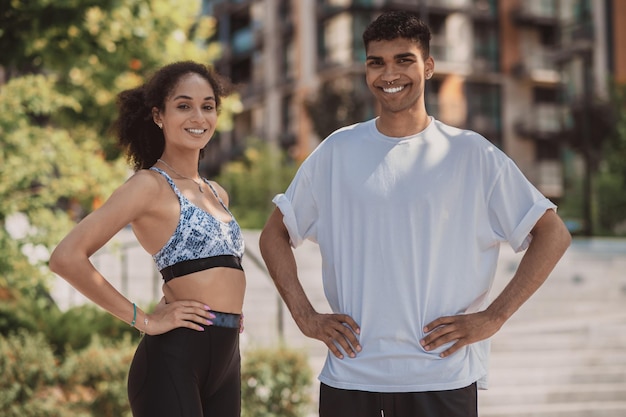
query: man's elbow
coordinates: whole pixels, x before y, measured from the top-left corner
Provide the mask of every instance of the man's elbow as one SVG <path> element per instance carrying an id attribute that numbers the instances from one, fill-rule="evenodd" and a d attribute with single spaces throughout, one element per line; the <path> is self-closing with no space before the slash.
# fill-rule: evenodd
<path id="1" fill-rule="evenodd" d="M 572 241 L 572 237 L 570 233 L 565 224 L 561 221 L 560 233 L 560 237 L 563 247 L 563 251 L 564 251 L 570 246 Z"/>
<path id="2" fill-rule="evenodd" d="M 267 252 L 269 247 L 271 247 L 270 241 L 272 240 L 270 236 L 271 236 L 272 232 L 271 231 L 268 227 L 268 225 L 266 225 L 262 230 L 259 239 L 259 246 L 262 256 L 264 256 Z"/>
<path id="3" fill-rule="evenodd" d="M 571 244 L 572 240 L 572 236 L 567 227 L 558 214 L 557 215 L 555 211 L 553 216 L 555 220 L 554 221 L 555 225 L 554 226 L 555 229 L 554 233 L 557 237 L 558 241 L 560 242 L 563 247 L 563 250 L 566 250 Z"/>
<path id="4" fill-rule="evenodd" d="M 270 251 L 282 243 L 287 242 L 289 245 L 289 238 L 287 230 L 282 221 L 282 213 L 276 209 L 271 215 L 260 234 L 259 241 L 259 246 L 262 256 L 265 256 Z"/>
<path id="5" fill-rule="evenodd" d="M 547 237 L 564 252 L 571 245 L 572 239 L 571 235 L 565 224 L 555 211 L 551 210 L 548 210 L 538 223 L 536 229 L 536 233 L 540 234 L 542 233 Z"/>

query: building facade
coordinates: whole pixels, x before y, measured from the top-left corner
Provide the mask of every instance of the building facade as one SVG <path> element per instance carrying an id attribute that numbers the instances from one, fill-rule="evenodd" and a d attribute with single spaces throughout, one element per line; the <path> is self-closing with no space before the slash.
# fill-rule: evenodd
<path id="1" fill-rule="evenodd" d="M 360 37 L 367 24 L 382 11 L 397 9 L 413 11 L 429 24 L 432 32 L 431 53 L 435 60 L 435 74 L 427 84 L 426 103 L 428 112 L 445 123 L 479 132 L 510 155 L 534 184 L 550 198 L 557 200 L 563 195 L 564 152 L 569 148 L 568 141 L 578 114 L 573 107 L 591 97 L 606 98 L 610 80 L 626 82 L 626 49 L 619 47 L 619 39 L 626 40 L 626 30 L 617 23 L 626 19 L 626 2 L 617 0 L 306 0 L 203 0 L 203 12 L 216 18 L 218 28 L 214 39 L 222 46 L 222 57 L 215 65 L 239 87 L 244 110 L 235 117 L 234 130 L 220 138 L 222 149 L 242 148 L 247 137 L 255 137 L 281 145 L 297 160 L 305 158 L 331 128 L 334 120 L 337 127 L 345 121 L 365 120 L 376 115 L 375 104 L 364 82 L 364 49 Z M 315 118 L 315 113 L 325 112 L 325 117 Z M 330 125 L 325 132 L 321 127 L 328 121 Z M 585 107 L 586 114 L 593 114 L 593 109 Z M 593 141 L 592 134 L 581 141 Z"/>

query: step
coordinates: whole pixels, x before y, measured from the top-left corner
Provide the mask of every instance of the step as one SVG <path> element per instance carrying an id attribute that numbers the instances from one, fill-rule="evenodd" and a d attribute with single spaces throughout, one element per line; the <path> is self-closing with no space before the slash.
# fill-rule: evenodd
<path id="1" fill-rule="evenodd" d="M 620 383 L 564 384 L 552 385 L 542 384 L 519 386 L 504 386 L 494 383 L 494 387 L 479 393 L 481 404 L 490 406 L 526 404 L 566 403 L 600 402 L 613 402 L 626 400 L 626 382 Z"/>
<path id="2" fill-rule="evenodd" d="M 601 365 L 607 365 L 626 366 L 626 349 L 622 348 L 616 348 L 592 349 L 587 348 L 578 350 L 565 349 L 561 351 L 557 350 L 547 350 L 527 352 L 505 351 L 492 351 L 490 363 L 490 367 L 494 369 L 503 367 L 514 368 L 522 368 L 535 367 L 545 369 L 549 369 L 564 366 L 570 368 L 574 368 L 582 366 Z"/>
<path id="3" fill-rule="evenodd" d="M 535 367 L 529 368 L 517 367 L 513 368 L 497 367 L 492 366 L 489 375 L 489 385 L 494 387 L 505 386 L 519 386 L 539 384 L 551 385 L 556 384 L 575 384 L 608 383 L 617 384 L 626 383 L 626 365 L 614 365 L 606 364 L 604 365 L 599 365 L 580 367 L 571 367 L 565 366 L 555 367 L 548 369 Z"/>
<path id="4" fill-rule="evenodd" d="M 624 401 L 610 401 L 604 402 L 600 401 L 584 403 L 565 403 L 535 404 L 484 406 L 479 405 L 479 413 L 480 417 L 622 417 L 626 416 L 626 400 Z"/>

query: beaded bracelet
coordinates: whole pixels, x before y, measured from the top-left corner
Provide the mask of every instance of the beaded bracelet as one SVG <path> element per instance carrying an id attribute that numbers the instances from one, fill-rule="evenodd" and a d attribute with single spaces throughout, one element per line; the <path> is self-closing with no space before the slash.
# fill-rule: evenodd
<path id="1" fill-rule="evenodd" d="M 146 330 L 149 322 L 149 320 L 146 314 L 143 320 Z M 143 337 L 145 335 L 145 331 L 140 331 L 140 337 Z"/>

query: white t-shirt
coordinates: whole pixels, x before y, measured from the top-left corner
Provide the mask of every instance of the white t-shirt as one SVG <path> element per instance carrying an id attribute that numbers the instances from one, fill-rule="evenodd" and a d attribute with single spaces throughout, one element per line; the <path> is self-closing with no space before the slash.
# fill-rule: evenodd
<path id="1" fill-rule="evenodd" d="M 501 242 L 507 241 L 515 251 L 525 250 L 530 241 L 530 231 L 546 210 L 556 208 L 523 175 L 512 161 L 495 146 L 477 133 L 448 126 L 431 118 L 428 127 L 418 134 L 402 138 L 385 137 L 376 128 L 376 119 L 344 128 L 333 133 L 305 160 L 285 193 L 277 195 L 273 201 L 281 211 L 293 246 L 298 247 L 305 238 L 317 242 L 321 252 L 324 291 L 333 312 L 348 314 L 360 325 L 362 351 L 354 358 L 339 359 L 329 353 L 319 381 L 336 388 L 380 392 L 411 392 L 457 389 L 478 381 L 480 388 L 486 388 L 489 342 L 483 341 L 466 347 L 444 359 L 438 356 L 449 344 L 427 353 L 420 344 L 426 324 L 439 317 L 480 311 L 487 307 Z"/>

